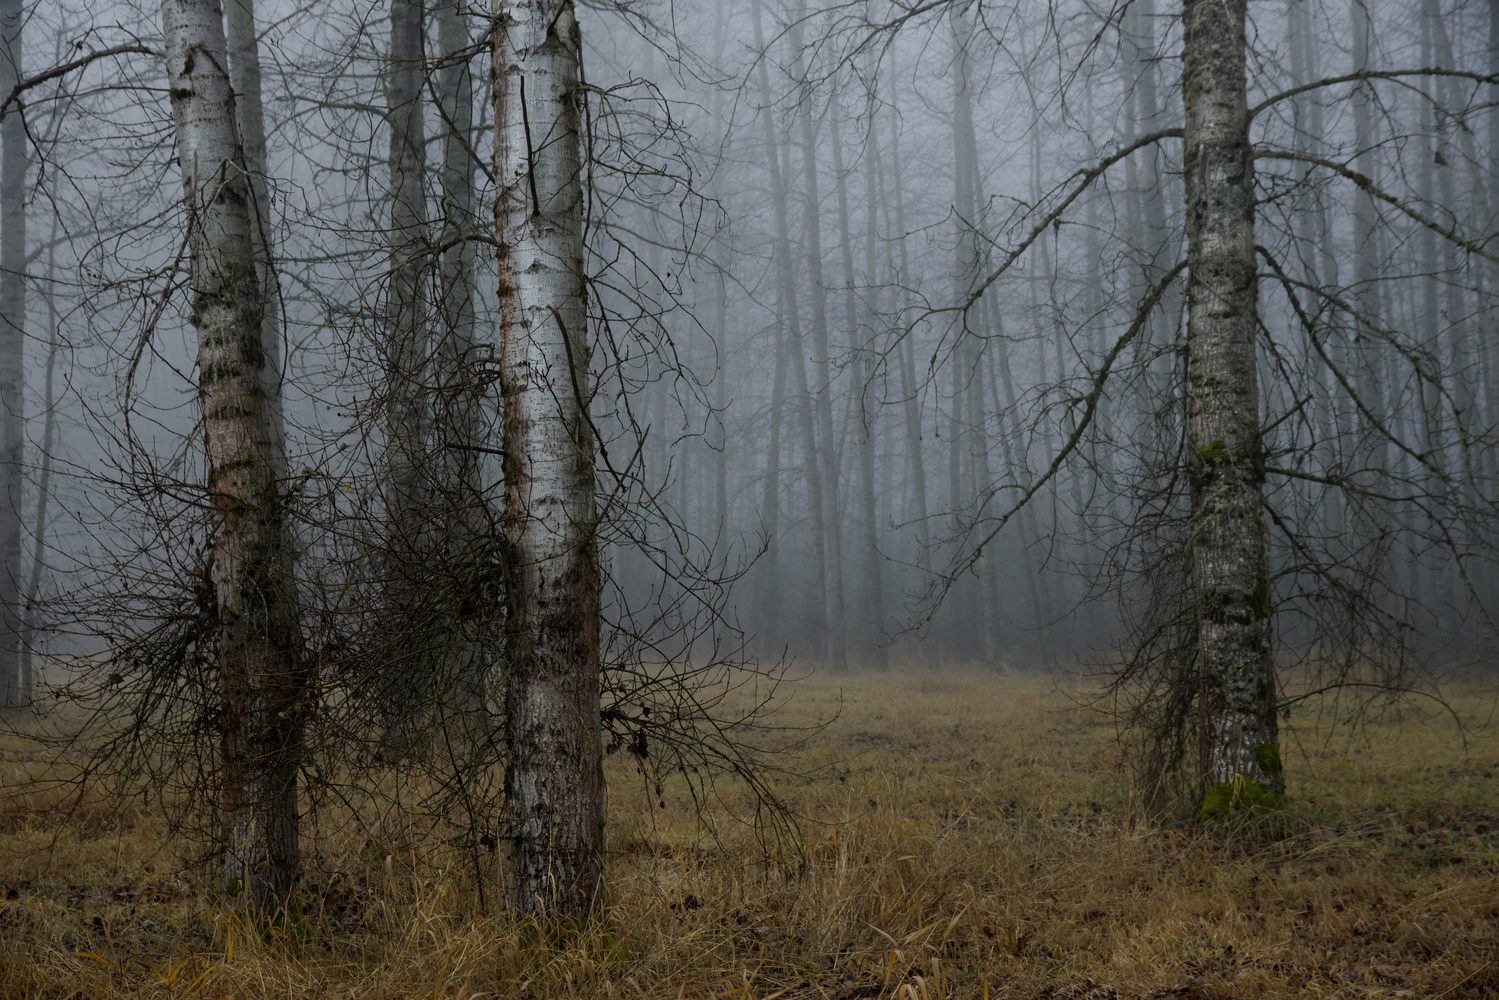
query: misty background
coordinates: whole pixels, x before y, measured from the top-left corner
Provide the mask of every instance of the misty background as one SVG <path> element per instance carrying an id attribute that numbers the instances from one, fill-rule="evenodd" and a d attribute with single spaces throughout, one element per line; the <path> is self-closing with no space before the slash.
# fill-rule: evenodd
<path id="1" fill-rule="evenodd" d="M 1180 139 L 1140 140 L 1181 126 L 1179 23 L 1172 8 L 1133 4 L 589 4 L 578 10 L 588 91 L 587 244 L 600 500 L 605 616 L 616 655 L 651 660 L 788 653 L 816 665 L 1110 663 L 1183 634 L 1187 510 L 1183 285 L 1166 281 L 1184 255 Z M 1473 78 L 1499 72 L 1499 4 L 1279 1 L 1252 6 L 1250 80 L 1260 240 L 1261 388 L 1278 630 L 1288 656 L 1348 655 L 1463 663 L 1490 658 L 1499 575 L 1496 557 L 1495 212 L 1499 205 L 1497 86 Z M 186 223 L 162 59 L 137 52 L 98 60 L 25 93 L 26 307 L 23 326 L 24 417 L 21 581 L 30 646 L 43 658 L 98 651 L 184 602 L 206 574 L 203 459 L 184 254 Z M 267 240 L 274 250 L 287 452 L 309 647 L 358 641 L 364 571 L 378 548 L 386 412 L 397 377 L 385 347 L 392 272 L 387 5 L 333 1 L 258 7 L 266 132 Z M 444 52 L 434 20 L 425 27 L 427 242 L 440 242 L 444 119 L 435 94 L 443 68 L 466 65 L 474 95 L 467 139 L 479 161 L 474 232 L 494 227 L 487 7 L 458 6 L 469 45 Z M 24 76 L 110 46 L 162 47 L 154 5 L 39 3 L 24 7 Z M 482 373 L 498 353 L 493 246 L 472 243 L 472 364 Z M 480 412 L 497 450 L 501 385 L 491 377 Z M 479 479 L 498 512 L 503 470 L 486 453 Z M 1436 66 L 1470 75 L 1358 78 L 1356 74 Z M 1272 100 L 1308 81 L 1347 74 L 1356 78 Z M 429 304 L 443 295 L 434 249 Z"/>

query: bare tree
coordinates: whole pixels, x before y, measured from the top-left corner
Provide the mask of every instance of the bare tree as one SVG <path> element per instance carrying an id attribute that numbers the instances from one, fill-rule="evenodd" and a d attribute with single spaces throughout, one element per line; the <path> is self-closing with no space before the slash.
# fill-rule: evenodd
<path id="1" fill-rule="evenodd" d="M 26 336 L 26 183 L 28 160 L 28 137 L 20 108 L 0 118 L 0 270 L 0 708 L 17 707 L 31 700 L 21 673 L 23 623 L 21 619 L 23 485 L 25 425 L 24 349 Z M 21 81 L 25 5 L 21 0 L 4 0 L 0 5 L 0 92 L 8 97 Z"/>
<path id="2" fill-rule="evenodd" d="M 1184 5 L 1183 92 L 1186 96 L 1184 143 L 1188 255 L 1188 332 L 1191 403 L 1191 517 L 1189 523 L 1204 705 L 1207 781 L 1221 784 L 1242 776 L 1278 793 L 1282 788 L 1276 730 L 1276 699 L 1271 628 L 1270 546 L 1261 497 L 1264 468 L 1256 353 L 1258 329 L 1254 235 L 1254 176 L 1245 69 L 1245 3 L 1188 0 Z"/>
<path id="3" fill-rule="evenodd" d="M 290 534 L 273 457 L 281 453 L 266 387 L 262 285 L 256 267 L 251 186 L 236 131 L 234 93 L 229 80 L 222 10 L 216 0 L 165 0 L 162 11 L 169 78 L 189 226 L 194 325 L 197 330 L 199 388 L 207 461 L 206 499 L 212 510 L 212 564 L 218 673 L 223 693 L 223 761 L 221 809 L 226 840 L 222 871 L 227 891 L 265 907 L 291 890 L 299 867 L 297 785 L 304 717 L 309 709 L 299 646 Z"/>
<path id="4" fill-rule="evenodd" d="M 507 803 L 512 904 L 519 913 L 584 914 L 603 897 L 603 785 L 600 725 L 600 579 L 594 487 L 594 435 L 586 404 L 590 389 L 583 266 L 582 103 L 578 61 L 582 40 L 570 0 L 529 0 L 520 4 L 495 4 L 496 227 L 500 268 L 501 368 L 505 391 L 506 655 L 509 674 Z"/>

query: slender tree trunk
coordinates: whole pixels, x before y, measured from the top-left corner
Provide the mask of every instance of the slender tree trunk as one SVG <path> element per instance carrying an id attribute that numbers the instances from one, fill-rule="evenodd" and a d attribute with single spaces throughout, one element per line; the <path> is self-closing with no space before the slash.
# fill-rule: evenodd
<path id="1" fill-rule="evenodd" d="M 793 70 L 802 90 L 798 110 L 804 169 L 806 214 L 804 224 L 810 288 L 810 316 L 815 384 L 811 388 L 816 417 L 815 459 L 821 486 L 821 526 L 824 554 L 823 592 L 825 604 L 825 641 L 828 666 L 835 671 L 847 670 L 845 619 L 842 564 L 841 525 L 838 502 L 838 471 L 832 401 L 833 389 L 830 358 L 830 343 L 822 262 L 819 185 L 814 124 L 810 113 L 811 92 L 801 63 L 801 18 L 791 28 L 790 39 L 794 55 Z"/>
<path id="2" fill-rule="evenodd" d="M 433 578 L 429 565 L 434 537 L 427 509 L 434 478 L 428 464 L 429 399 L 424 386 L 428 356 L 423 279 L 426 268 L 425 143 L 423 87 L 424 0 L 392 0 L 390 46 L 386 83 L 389 129 L 390 259 L 385 316 L 385 532 L 385 585 L 399 636 L 384 687 L 382 753 L 397 758 L 412 750 L 424 711 L 434 695 L 430 668 L 435 659 L 422 632 L 428 620 Z"/>
<path id="3" fill-rule="evenodd" d="M 1467 434 L 1474 435 L 1478 427 L 1492 427 L 1492 421 L 1485 423 L 1485 412 L 1492 412 L 1494 401 L 1482 394 L 1495 320 L 1492 308 L 1486 315 L 1489 337 L 1472 338 L 1461 277 L 1466 268 L 1477 278 L 1480 305 L 1484 301 L 1483 286 L 1486 276 L 1491 286 L 1499 282 L 1499 270 L 1491 262 L 1468 262 L 1449 241 L 1446 247 L 1448 343 L 1452 363 L 1453 407 L 1460 412 Z M 1471 200 L 1468 215 L 1479 221 L 1494 219 L 1488 186 L 1472 128 L 1464 126 L 1452 129 L 1461 155 L 1460 159 L 1449 146 L 1449 166 L 1439 170 L 1442 204 L 1455 215 L 1460 212 L 1454 174 L 1458 162 L 1465 164 L 1469 173 L 1467 192 Z M 1491 466 L 1493 448 L 1458 456 L 1452 467 L 1461 467 L 1461 495 L 1464 508 L 1475 511 L 1483 508 L 1482 485 L 1485 466 Z M 1466 558 L 1467 586 L 1473 588 L 1483 600 L 1495 571 L 1492 560 Z M 1439 65 L 1458 65 L 1446 24 L 1439 14 L 1429 19 Z M 1468 98 L 1450 77 L 1437 80 L 1444 104 L 1450 108 L 1462 107 Z M 1483 527 L 1466 523 L 1457 539 L 1469 553 L 1483 548 Z M 1457 566 L 1443 578 L 1454 605 L 1464 582 L 1456 577 Z M 1482 655 L 1483 629 L 1474 630 L 1474 655 Z M 1495 152 L 1492 146 L 1488 152 L 1491 173 Z"/>
<path id="4" fill-rule="evenodd" d="M 979 277 L 978 220 L 978 153 L 972 113 L 971 72 L 969 53 L 970 36 L 964 8 L 955 4 L 948 12 L 955 54 L 954 93 L 954 129 L 955 199 L 957 234 L 954 279 L 956 297 L 962 301 L 970 295 Z M 961 517 L 960 511 L 972 510 L 976 516 L 980 498 L 989 487 L 988 442 L 984 427 L 980 339 L 983 311 L 981 306 L 963 313 L 954 356 L 954 375 L 952 463 L 955 474 L 959 465 L 959 418 L 967 425 L 961 432 L 967 439 L 969 476 L 966 490 L 960 474 L 952 477 L 954 517 Z M 984 662 L 991 664 L 997 659 L 998 638 L 991 606 L 989 571 L 990 555 L 984 555 L 980 562 L 976 589 L 965 584 L 977 651 Z"/>
<path id="5" fill-rule="evenodd" d="M 600 727 L 600 586 L 594 493 L 594 436 L 586 409 L 591 389 L 584 276 L 580 77 L 581 36 L 570 0 L 507 1 L 495 4 L 494 56 L 498 257 L 504 416 L 505 501 L 507 521 L 507 656 L 509 669 L 507 802 L 512 904 L 518 913 L 579 917 L 603 899 L 603 784 Z"/>
<path id="6" fill-rule="evenodd" d="M 28 158 L 26 128 L 19 111 L 13 107 L 0 124 L 0 266 L 0 709 L 25 705 L 31 695 L 23 686 L 20 667 L 22 630 L 21 586 L 21 546 L 24 482 L 25 394 L 24 355 L 26 320 L 26 222 L 25 201 Z M 21 78 L 25 6 L 22 0 L 0 0 L 0 91 L 8 95 Z"/>
<path id="7" fill-rule="evenodd" d="M 712 412 L 709 419 L 713 432 L 710 440 L 714 509 L 712 529 L 715 540 L 715 555 L 727 555 L 729 543 L 729 506 L 727 476 L 729 444 L 726 425 L 728 404 L 727 383 L 730 375 L 727 323 L 728 306 L 726 273 L 732 265 L 732 248 L 724 241 L 718 247 L 713 303 L 712 343 L 716 359 L 714 377 Z M 710 192 L 721 202 L 724 193 L 722 181 L 726 165 L 721 153 L 729 144 L 729 128 L 723 114 L 724 88 L 714 87 L 711 113 L 715 122 L 724 123 L 719 138 L 720 155 L 710 181 Z M 726 15 L 724 0 L 717 0 L 714 9 L 720 23 L 715 34 L 715 64 L 721 65 L 729 38 L 730 21 Z"/>
<path id="8" fill-rule="evenodd" d="M 1089 467 L 1084 502 L 1077 511 L 1079 540 L 1083 546 L 1081 559 L 1089 578 L 1089 589 L 1096 588 L 1115 535 L 1112 527 L 1116 524 L 1113 407 L 1111 396 L 1106 386 L 1101 394 L 1088 445 Z M 1088 227 L 1086 245 L 1089 288 L 1087 302 L 1091 332 L 1091 356 L 1087 367 L 1093 371 L 1099 370 L 1107 352 L 1106 336 L 1107 316 L 1103 293 L 1105 285 L 1104 265 L 1099 236 L 1101 225 L 1099 206 L 1101 200 L 1096 193 L 1089 200 L 1087 209 Z M 1107 623 L 1102 602 L 1092 601 L 1086 612 L 1086 632 L 1089 642 L 1105 641 Z"/>
<path id="9" fill-rule="evenodd" d="M 1150 470 L 1166 470 L 1173 460 L 1175 435 L 1172 425 L 1180 409 L 1175 399 L 1173 352 L 1166 350 L 1177 336 L 1181 310 L 1180 285 L 1172 282 L 1145 331 L 1140 351 L 1148 360 L 1144 392 L 1136 394 L 1135 414 L 1143 468 Z M 1156 144 L 1138 152 L 1138 212 L 1141 228 L 1136 238 L 1143 265 L 1135 297 L 1157 284 L 1178 259 L 1180 251 L 1173 227 L 1169 225 L 1165 184 L 1169 175 L 1163 145 Z M 1141 0 L 1130 5 L 1134 30 L 1129 34 L 1128 47 L 1134 81 L 1133 94 L 1139 131 L 1148 134 L 1166 126 L 1158 89 L 1155 0 Z M 1165 487 L 1165 476 L 1147 473 L 1152 492 Z"/>
<path id="10" fill-rule="evenodd" d="M 54 212 L 48 244 L 47 286 L 43 296 L 47 308 L 49 341 L 44 384 L 44 420 L 33 532 L 33 545 L 30 575 L 24 597 L 20 665 L 21 691 L 28 700 L 35 695 L 34 654 L 38 629 L 37 618 L 45 560 L 52 469 L 56 444 L 56 418 L 55 377 L 59 348 L 58 333 L 59 321 L 55 300 L 56 255 L 59 227 L 59 216 Z M 55 180 L 52 196 L 56 197 Z"/>
<path id="11" fill-rule="evenodd" d="M 445 0 L 434 9 L 444 64 L 436 80 L 441 125 L 443 158 L 440 179 L 443 254 L 440 263 L 441 326 L 435 360 L 436 376 L 432 430 L 439 467 L 443 535 L 437 547 L 440 564 L 447 567 L 450 605 L 443 640 L 448 663 L 438 683 L 455 688 L 446 700 L 466 741 L 485 738 L 488 664 L 484 644 L 471 641 L 476 629 L 496 618 L 487 581 L 496 555 L 481 480 L 483 382 L 472 371 L 476 321 L 473 300 L 475 244 L 470 238 L 478 232 L 473 178 L 477 168 L 473 122 L 473 80 L 467 52 L 471 39 L 458 0 Z"/>
<path id="12" fill-rule="evenodd" d="M 789 336 L 788 355 L 795 381 L 796 398 L 807 484 L 809 521 L 813 544 L 814 578 L 819 589 L 819 604 L 826 610 L 826 547 L 827 537 L 824 529 L 823 478 L 816 445 L 813 410 L 806 365 L 806 355 L 800 322 L 797 292 L 792 270 L 793 253 L 787 215 L 787 170 L 783 169 L 770 112 L 770 89 L 764 60 L 760 60 L 760 84 L 767 164 L 771 173 L 771 194 L 777 241 L 777 279 L 783 305 L 786 332 Z M 760 3 L 751 3 L 757 50 L 764 51 Z"/>
<path id="13" fill-rule="evenodd" d="M 868 339 L 872 336 L 872 324 L 861 323 L 857 300 L 846 171 L 842 153 L 841 127 L 836 100 L 830 118 L 831 140 L 839 218 L 839 234 L 844 283 L 844 318 L 852 348 L 850 397 L 856 467 L 859 478 L 859 543 L 862 584 L 858 589 L 860 604 L 856 617 L 860 656 L 877 669 L 887 669 L 888 658 L 880 638 L 882 594 L 875 522 L 873 435 L 866 384 Z M 872 171 L 865 167 L 866 182 L 869 198 L 870 237 L 872 241 L 874 212 Z M 868 282 L 873 283 L 873 247 L 867 244 Z M 875 155 L 872 139 L 865 155 L 871 158 Z"/>
<path id="14" fill-rule="evenodd" d="M 715 376 L 712 424 L 715 428 L 713 468 L 714 503 L 714 531 L 720 545 L 727 545 L 729 525 L 728 520 L 729 508 L 727 474 L 729 445 L 725 423 L 729 418 L 727 412 L 728 407 L 727 384 L 730 374 L 728 356 L 726 262 L 717 271 L 714 293 L 714 330 L 718 361 Z"/>
<path id="15" fill-rule="evenodd" d="M 1177 259 L 1179 248 L 1168 224 L 1164 181 L 1163 146 L 1156 144 L 1141 152 L 1140 189 L 1142 193 L 1148 265 L 1146 275 L 1150 287 L 1158 284 Z M 1155 36 L 1155 0 L 1141 0 L 1138 11 L 1139 43 L 1136 56 L 1139 73 L 1137 98 L 1140 126 L 1146 134 L 1162 128 L 1164 116 L 1159 101 L 1156 68 L 1157 58 Z M 1180 295 L 1174 282 L 1163 297 L 1161 307 L 1151 325 L 1153 345 L 1159 347 L 1169 344 L 1173 338 L 1180 311 Z M 1169 378 L 1170 360 L 1164 358 L 1155 365 L 1153 382 L 1161 389 Z"/>
<path id="16" fill-rule="evenodd" d="M 1441 358 L 1439 322 L 1443 315 L 1437 271 L 1437 235 L 1424 226 L 1416 234 L 1421 307 L 1415 333 L 1419 343 L 1434 358 Z M 1429 578 L 1424 583 L 1422 604 L 1432 613 L 1428 628 L 1444 640 L 1453 613 L 1451 587 L 1453 569 L 1441 549 L 1431 554 L 1440 564 L 1430 567 Z M 1435 109 L 1427 99 L 1419 106 L 1421 134 L 1425 137 L 1417 171 L 1417 190 L 1426 206 L 1437 205 L 1434 158 L 1440 151 Z M 1445 447 L 1444 405 L 1438 385 L 1424 379 L 1419 384 L 1421 399 L 1420 413 L 1422 446 L 1432 457 L 1440 457 Z M 1439 16 L 1436 0 L 1423 0 L 1420 15 L 1420 66 L 1436 65 L 1432 56 L 1432 26 Z M 1428 505 L 1430 520 L 1427 526 L 1439 530 L 1440 515 Z M 1432 81 L 1420 81 L 1418 85 L 1423 93 L 1432 86 Z M 1417 565 L 1412 570 L 1426 576 L 1426 565 Z"/>
<path id="17" fill-rule="evenodd" d="M 1260 502 L 1264 471 L 1256 366 L 1257 311 L 1253 227 L 1254 185 L 1246 91 L 1246 0 L 1183 0 L 1185 127 L 1184 155 L 1189 273 L 1188 324 L 1191 406 L 1191 554 L 1197 605 L 1207 781 L 1216 785 L 1240 775 L 1279 793 L 1282 787 L 1277 741 L 1275 680 L 1273 670 L 1268 534 Z"/>
<path id="18" fill-rule="evenodd" d="M 1356 390 L 1364 406 L 1373 413 L 1385 413 L 1380 383 L 1380 352 L 1372 332 L 1373 322 L 1379 319 L 1376 288 L 1378 252 L 1376 230 L 1379 221 L 1372 194 L 1360 187 L 1354 194 L 1353 238 L 1354 266 L 1354 297 L 1360 304 L 1360 316 L 1353 318 L 1363 333 L 1355 338 L 1351 352 L 1355 360 L 1354 381 Z M 1352 100 L 1357 170 L 1365 176 L 1376 179 L 1372 115 L 1373 85 L 1366 81 L 1355 87 Z M 1367 421 L 1361 419 L 1360 452 L 1355 458 L 1354 478 L 1368 488 L 1373 485 L 1374 477 L 1384 470 L 1382 437 Z M 1372 0 L 1351 0 L 1353 72 L 1368 72 L 1372 27 L 1368 6 Z M 1378 530 L 1383 530 L 1384 518 L 1377 503 L 1374 508 Z"/>
<path id="19" fill-rule="evenodd" d="M 231 82 L 234 88 L 240 138 L 252 196 L 252 239 L 257 253 L 257 276 L 261 282 L 264 311 L 262 341 L 266 357 L 265 390 L 270 401 L 276 441 L 284 443 L 283 413 L 280 402 L 283 377 L 279 309 L 280 301 L 267 238 L 273 223 L 267 179 L 266 142 L 262 97 L 263 93 L 254 0 L 226 0 L 226 39 L 229 49 Z M 284 454 L 276 457 L 278 477 L 286 474 Z"/>
<path id="20" fill-rule="evenodd" d="M 1484 417 L 1486 426 L 1499 425 L 1499 266 L 1491 265 L 1484 269 L 1487 280 L 1482 303 L 1486 308 L 1485 328 L 1480 337 L 1480 374 L 1485 391 L 1479 393 L 1485 402 Z M 1489 17 L 1487 47 L 1487 72 L 1495 82 L 1488 87 L 1488 110 L 1487 146 L 1490 158 L 1499 157 L 1499 0 L 1489 0 Z M 1499 567 L 1492 558 L 1481 571 L 1480 594 L 1488 620 L 1486 654 L 1493 655 L 1495 648 L 1494 619 L 1499 616 Z M 1487 176 L 1489 213 L 1485 231 L 1494 232 L 1499 225 L 1499 172 L 1491 169 Z M 1499 471 L 1499 457 L 1491 449 L 1479 459 L 1478 471 L 1488 483 Z M 1499 537 L 1491 522 L 1485 533 L 1490 551 L 1494 553 Z"/>
<path id="21" fill-rule="evenodd" d="M 766 550 L 762 559 L 763 567 L 759 583 L 759 613 L 756 618 L 757 630 L 761 638 L 761 650 L 768 655 L 782 641 L 781 600 L 782 586 L 780 562 L 780 484 L 783 418 L 785 407 L 787 354 L 781 318 L 784 314 L 783 295 L 777 290 L 777 321 L 774 328 L 775 367 L 769 416 L 769 442 L 761 508 L 766 536 Z"/>
<path id="22" fill-rule="evenodd" d="M 902 515 L 915 521 L 918 549 L 915 562 L 923 577 L 930 569 L 932 543 L 920 406 L 916 376 L 913 333 L 905 332 L 896 346 L 897 361 L 900 372 L 908 459 L 911 469 L 911 510 L 902 510 Z M 902 284 L 909 280 L 910 270 L 906 240 L 903 179 L 899 138 L 899 121 L 892 107 L 890 116 L 891 138 L 891 160 L 895 210 L 895 237 L 900 240 L 901 258 L 898 280 Z M 896 309 L 897 316 L 903 315 L 903 309 Z M 889 198 L 881 198 L 888 205 Z"/>
<path id="23" fill-rule="evenodd" d="M 207 493 L 211 507 L 220 677 L 224 696 L 222 813 L 227 841 L 222 868 L 227 890 L 264 907 L 281 899 L 294 885 L 298 867 L 297 778 L 310 695 L 299 659 L 291 537 L 273 459 L 280 451 L 265 382 L 262 287 L 256 271 L 252 194 L 236 134 L 233 93 L 227 76 L 223 16 L 217 0 L 166 0 L 162 7 L 169 79 L 190 228 L 193 320 L 197 330 L 199 383 L 208 465 Z"/>
<path id="24" fill-rule="evenodd" d="M 990 355 L 992 395 L 997 408 L 1003 405 L 1005 417 L 1000 426 L 1008 424 L 1011 480 L 1017 482 L 1028 481 L 1030 475 L 1024 433 L 1019 414 L 1017 396 L 1004 328 L 997 304 L 992 303 L 992 296 L 987 296 L 994 311 L 995 352 Z M 1050 594 L 1029 544 L 1042 538 L 1033 504 L 1027 504 L 1020 509 L 1021 544 L 1025 550 L 1021 562 L 1026 578 L 1026 589 L 1034 622 L 1038 625 L 1046 620 L 1045 616 L 1051 605 Z M 1053 655 L 1047 629 L 1039 627 L 1036 631 L 1037 644 L 1043 660 L 1049 661 Z"/>
<path id="25" fill-rule="evenodd" d="M 878 314 L 874 290 L 877 285 L 876 245 L 878 237 L 875 163 L 879 155 L 876 133 L 871 126 L 866 148 L 864 170 L 866 209 L 865 260 L 865 280 L 868 290 L 862 314 L 864 318 L 860 357 L 855 360 L 857 404 L 856 446 L 858 451 L 860 482 L 860 519 L 867 655 L 871 668 L 882 671 L 889 668 L 888 650 L 884 637 L 884 561 L 879 550 L 879 527 L 875 488 L 875 466 L 877 431 L 877 407 L 871 405 L 873 355 Z"/>

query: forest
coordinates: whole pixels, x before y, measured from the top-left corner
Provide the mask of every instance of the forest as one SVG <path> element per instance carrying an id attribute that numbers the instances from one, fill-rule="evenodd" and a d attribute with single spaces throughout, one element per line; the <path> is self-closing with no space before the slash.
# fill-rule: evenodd
<path id="1" fill-rule="evenodd" d="M 1159 1000 L 1272 995 L 1499 997 L 1499 729 L 1499 0 L 694 0 L 0 0 L 0 947 L 0 996 L 446 996 Z"/>

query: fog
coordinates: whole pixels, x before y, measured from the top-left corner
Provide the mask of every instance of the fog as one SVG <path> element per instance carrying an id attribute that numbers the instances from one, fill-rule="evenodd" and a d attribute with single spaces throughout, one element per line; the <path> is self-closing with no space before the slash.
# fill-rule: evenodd
<path id="1" fill-rule="evenodd" d="M 1063 0 L 1049 4 L 596 4 L 579 9 L 585 83 L 585 197 L 592 424 L 598 436 L 598 511 L 607 661 L 790 656 L 813 667 L 1120 665 L 1141 651 L 1188 645 L 1190 462 L 1209 443 L 1190 440 L 1187 356 L 1180 17 L 1147 1 L 1108 7 Z M 1278 645 L 1289 656 L 1390 654 L 1453 663 L 1490 660 L 1496 600 L 1496 321 L 1499 112 L 1499 5 L 1293 2 L 1253 5 L 1249 68 L 1259 261 L 1259 394 Z M 306 646 L 320 650 L 374 628 L 367 570 L 380 559 L 391 406 L 413 404 L 412 438 L 435 443 L 452 413 L 438 347 L 461 321 L 479 442 L 472 468 L 490 535 L 504 538 L 489 11 L 459 5 L 467 45 L 444 44 L 433 11 L 424 26 L 418 225 L 393 235 L 389 5 L 318 0 L 257 7 L 266 139 L 262 236 L 272 249 L 287 470 Z M 11 564 L 29 647 L 45 658 L 98 651 L 189 606 L 206 573 L 207 508 L 183 200 L 155 6 L 37 2 L 24 8 L 23 78 L 112 47 L 130 47 L 28 88 L 6 118 L 26 125 L 24 314 L 6 313 L 25 364 L 7 461 L 22 469 L 19 552 Z M 462 65 L 472 86 L 473 205 L 453 222 L 444 155 L 453 127 L 439 94 Z M 423 246 L 417 364 L 389 349 L 397 246 Z M 445 309 L 454 279 L 464 282 L 472 317 Z M 430 451 L 429 508 L 447 499 Z M 462 244 L 462 272 L 441 265 Z M 1454 75 L 1397 74 L 1438 65 Z"/>

